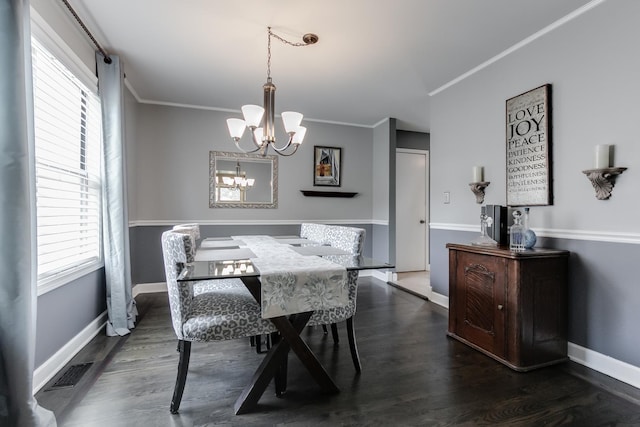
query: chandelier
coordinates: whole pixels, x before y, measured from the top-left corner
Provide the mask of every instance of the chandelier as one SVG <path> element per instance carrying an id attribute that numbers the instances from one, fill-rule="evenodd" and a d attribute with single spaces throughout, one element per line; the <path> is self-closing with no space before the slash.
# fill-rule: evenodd
<path id="1" fill-rule="evenodd" d="M 271 27 L 268 27 L 267 62 L 267 82 L 263 85 L 264 101 L 264 107 L 256 105 L 245 105 L 241 108 L 244 119 L 233 118 L 227 119 L 227 125 L 231 136 L 239 150 L 245 153 L 250 153 L 259 151 L 262 156 L 266 156 L 269 146 L 278 154 L 285 156 L 289 156 L 295 153 L 302 142 L 306 133 L 306 128 L 300 125 L 303 117 L 301 113 L 289 111 L 283 112 L 281 114 L 285 130 L 288 136 L 288 142 L 281 147 L 276 146 L 274 119 L 275 115 L 275 96 L 276 86 L 272 83 L 271 72 L 271 38 L 273 37 L 288 45 L 297 47 L 314 44 L 319 40 L 317 35 L 308 33 L 303 36 L 303 43 L 292 43 L 272 32 Z M 255 148 L 250 150 L 245 150 L 239 146 L 239 142 L 243 135 L 246 128 L 249 128 Z"/>
<path id="2" fill-rule="evenodd" d="M 254 186 L 255 180 L 254 178 L 247 178 L 246 173 L 241 171 L 240 165 L 238 160 L 236 167 L 235 176 L 222 176 L 222 183 L 230 187 L 241 188 L 250 188 Z"/>

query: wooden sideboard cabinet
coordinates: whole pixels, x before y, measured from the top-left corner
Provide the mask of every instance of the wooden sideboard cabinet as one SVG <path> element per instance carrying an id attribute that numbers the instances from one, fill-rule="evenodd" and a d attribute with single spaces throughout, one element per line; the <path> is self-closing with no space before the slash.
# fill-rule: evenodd
<path id="1" fill-rule="evenodd" d="M 448 335 L 461 341 L 518 371 L 526 371 L 567 360 L 567 299 L 568 251 L 545 249 L 536 249 L 513 253 L 507 249 L 455 244 L 446 244 L 449 251 L 449 322 Z"/>

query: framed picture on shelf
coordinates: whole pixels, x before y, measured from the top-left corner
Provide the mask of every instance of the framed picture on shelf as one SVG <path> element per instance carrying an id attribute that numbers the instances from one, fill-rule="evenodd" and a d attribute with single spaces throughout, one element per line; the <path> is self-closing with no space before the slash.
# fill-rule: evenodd
<path id="1" fill-rule="evenodd" d="M 540 206 L 553 204 L 551 158 L 552 131 L 551 124 L 551 84 L 546 84 L 506 100 L 506 174 L 507 206 Z"/>
<path id="2" fill-rule="evenodd" d="M 339 187 L 341 184 L 341 148 L 336 147 L 314 146 L 314 165 L 313 186 L 332 186 Z"/>

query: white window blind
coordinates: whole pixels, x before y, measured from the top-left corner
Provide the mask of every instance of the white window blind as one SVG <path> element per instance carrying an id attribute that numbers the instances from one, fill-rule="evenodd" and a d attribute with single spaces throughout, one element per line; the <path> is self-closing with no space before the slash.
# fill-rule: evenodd
<path id="1" fill-rule="evenodd" d="M 58 278 L 101 263 L 101 186 L 100 163 L 101 131 L 101 111 L 99 98 L 82 83 L 59 61 L 36 40 L 32 38 L 33 66 L 36 179 L 38 266 L 38 284 L 42 285 Z"/>

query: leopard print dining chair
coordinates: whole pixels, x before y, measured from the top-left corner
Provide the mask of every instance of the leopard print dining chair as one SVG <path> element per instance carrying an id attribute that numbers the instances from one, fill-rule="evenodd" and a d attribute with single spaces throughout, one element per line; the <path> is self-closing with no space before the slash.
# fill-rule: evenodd
<path id="1" fill-rule="evenodd" d="M 194 296 L 207 292 L 218 291 L 237 292 L 246 293 L 246 288 L 240 279 L 234 278 L 224 279 L 210 280 L 195 282 L 193 286 Z M 197 241 L 201 238 L 199 224 L 193 223 L 191 224 L 180 224 L 173 227 L 172 231 L 188 235 L 190 239 L 186 246 L 187 263 L 194 262 L 196 258 L 197 248 Z M 268 335 L 264 337 L 260 336 L 250 337 L 250 342 L 251 346 L 256 348 L 256 352 L 260 354 L 270 349 L 271 345 L 270 337 Z M 267 350 L 262 348 L 263 341 Z"/>
<path id="2" fill-rule="evenodd" d="M 346 322 L 348 340 L 351 354 L 354 366 L 357 372 L 361 372 L 361 365 L 356 343 L 354 324 L 354 316 L 356 311 L 358 271 L 347 271 L 348 289 L 348 303 L 346 306 L 323 310 L 315 311 L 308 323 L 310 326 L 322 325 L 326 334 L 326 325 L 330 325 L 331 327 L 334 344 L 339 342 L 337 327 L 336 323 L 344 321 Z M 326 237 L 331 246 L 344 250 L 355 256 L 359 256 L 362 254 L 367 230 L 359 228 L 336 226 L 326 226 Z"/>
<path id="3" fill-rule="evenodd" d="M 273 333 L 276 329 L 272 322 L 261 317 L 261 308 L 246 288 L 231 287 L 227 289 L 219 289 L 196 293 L 194 289 L 205 282 L 178 282 L 177 279 L 187 259 L 187 255 L 191 237 L 187 234 L 171 231 L 167 231 L 162 234 L 162 246 L 169 303 L 173 328 L 178 340 L 178 352 L 180 353 L 177 377 L 170 409 L 173 414 L 177 413 L 182 397 L 186 381 L 192 341 L 205 342 L 249 337 Z"/>

